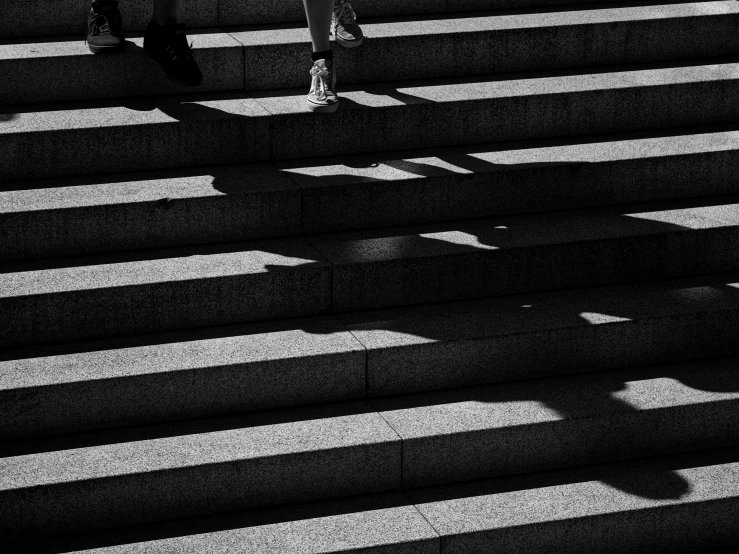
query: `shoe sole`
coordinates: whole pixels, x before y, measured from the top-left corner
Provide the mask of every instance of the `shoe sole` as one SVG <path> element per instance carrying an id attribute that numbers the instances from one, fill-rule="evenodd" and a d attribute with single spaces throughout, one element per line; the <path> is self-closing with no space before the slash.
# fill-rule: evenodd
<path id="1" fill-rule="evenodd" d="M 355 48 L 361 46 L 363 42 L 364 37 L 355 40 L 347 41 L 336 37 L 335 39 L 338 44 L 343 47 L 348 48 Z"/>
<path id="2" fill-rule="evenodd" d="M 339 101 L 332 104 L 316 104 L 308 100 L 307 103 L 310 110 L 315 113 L 332 113 L 337 110 L 339 105 Z"/>
<path id="3" fill-rule="evenodd" d="M 97 46 L 88 44 L 89 50 L 94 54 L 110 54 L 123 52 L 126 48 L 124 43 L 118 46 Z"/>

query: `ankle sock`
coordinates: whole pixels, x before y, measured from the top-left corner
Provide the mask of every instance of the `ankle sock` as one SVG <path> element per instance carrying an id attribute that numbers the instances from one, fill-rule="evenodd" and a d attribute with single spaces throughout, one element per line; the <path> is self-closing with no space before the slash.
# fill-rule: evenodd
<path id="1" fill-rule="evenodd" d="M 317 52 L 313 52 L 312 55 L 312 59 L 314 62 L 320 59 L 331 60 L 333 60 L 333 54 L 331 50 L 326 50 L 328 51 Z"/>

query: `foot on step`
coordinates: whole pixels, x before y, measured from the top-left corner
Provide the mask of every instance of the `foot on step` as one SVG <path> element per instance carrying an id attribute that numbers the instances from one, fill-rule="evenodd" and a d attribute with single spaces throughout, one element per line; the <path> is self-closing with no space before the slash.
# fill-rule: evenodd
<path id="1" fill-rule="evenodd" d="M 91 8 L 88 14 L 88 28 L 86 42 L 91 52 L 96 54 L 122 52 L 125 48 L 125 38 L 122 29 L 122 19 L 117 0 L 96 0 L 91 3 Z"/>
<path id="2" fill-rule="evenodd" d="M 162 67 L 169 80 L 178 85 L 186 87 L 192 87 L 199 86 L 203 81 L 203 77 L 194 57 L 191 44 L 189 44 L 185 30 L 185 24 L 160 25 L 153 19 L 146 29 L 144 40 L 144 49 L 147 54 Z"/>
<path id="3" fill-rule="evenodd" d="M 334 0 L 334 7 L 331 26 L 331 32 L 339 45 L 349 48 L 357 47 L 362 44 L 364 37 L 362 30 L 356 22 L 356 14 L 348 0 Z"/>
<path id="4" fill-rule="evenodd" d="M 310 72 L 311 78 L 311 85 L 307 100 L 308 106 L 311 111 L 319 113 L 331 113 L 337 111 L 339 100 L 335 90 L 336 83 L 335 62 L 331 59 L 316 59 Z"/>

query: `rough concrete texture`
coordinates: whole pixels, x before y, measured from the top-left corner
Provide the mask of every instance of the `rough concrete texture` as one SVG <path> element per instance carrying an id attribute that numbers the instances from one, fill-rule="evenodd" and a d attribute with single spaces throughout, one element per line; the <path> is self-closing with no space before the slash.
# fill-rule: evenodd
<path id="1" fill-rule="evenodd" d="M 672 552 L 711 547 L 739 540 L 739 532 L 735 524 L 739 507 L 739 451 L 735 449 L 698 454 L 510 478 L 414 492 L 409 495 L 423 515 L 440 535 L 442 553 L 536 552 L 563 551 L 574 553 Z"/>
<path id="2" fill-rule="evenodd" d="M 409 488 L 535 471 L 726 446 L 739 443 L 739 360 L 732 358 L 545 379 L 381 399 L 372 404 L 403 440 L 403 486 Z"/>
<path id="3" fill-rule="evenodd" d="M 183 92 L 182 88 L 169 82 L 160 67 L 144 53 L 142 35 L 127 36 L 126 53 L 117 55 L 93 55 L 82 37 L 65 41 L 50 39 L 0 44 L 0 70 L 5 76 L 0 96 L 0 104 L 20 103 L 135 96 L 153 94 L 174 94 Z M 244 86 L 243 49 L 234 38 L 216 29 L 205 29 L 189 34 L 189 40 L 194 46 L 194 55 L 204 76 L 203 86 L 190 90 L 207 91 L 241 90 Z"/>
<path id="4" fill-rule="evenodd" d="M 356 83 L 547 70 L 673 60 L 708 58 L 739 52 L 739 9 L 733 0 L 662 6 L 642 6 L 607 9 L 501 15 L 495 13 L 479 17 L 459 16 L 440 16 L 362 23 L 362 29 L 368 38 L 360 49 L 334 48 L 340 83 Z M 307 55 L 310 51 L 308 32 L 302 28 L 272 28 L 250 27 L 245 31 L 230 33 L 245 46 L 246 90 L 254 90 L 304 87 L 310 63 Z"/>
<path id="5" fill-rule="evenodd" d="M 518 143 L 339 157 L 310 161 L 284 162 L 277 166 L 300 186 L 303 200 L 303 232 L 316 233 L 462 219 L 516 213 L 526 213 L 716 194 L 734 193 L 736 158 L 739 153 L 739 132 L 714 127 L 693 129 L 681 135 L 661 136 L 656 132 L 522 142 Z"/>
<path id="6" fill-rule="evenodd" d="M 238 94 L 205 95 L 134 99 L 125 101 L 90 101 L 82 103 L 57 104 L 0 110 L 0 180 L 67 176 L 215 164 L 252 162 L 270 159 L 270 147 L 267 113 L 251 99 Z"/>
<path id="7" fill-rule="evenodd" d="M 721 64 L 708 66 L 676 67 L 610 73 L 578 74 L 485 80 L 429 81 L 415 85 L 407 81 L 401 89 L 387 84 L 342 92 L 342 108 L 330 117 L 317 117 L 306 109 L 304 90 L 253 93 L 253 98 L 240 94 L 212 94 L 131 101 L 123 105 L 111 101 L 61 104 L 45 108 L 5 108 L 0 111 L 0 179 L 21 179 L 171 167 L 230 163 L 353 153 L 525 139 L 731 121 L 739 119 L 739 108 L 732 100 L 739 85 L 739 64 Z M 101 141 L 100 127 L 106 127 L 105 139 Z M 366 130 L 358 140 L 357 129 Z"/>
<path id="8" fill-rule="evenodd" d="M 86 0 L 4 0 L 4 15 L 0 23 L 0 37 L 16 37 L 62 35 L 74 35 L 84 37 L 87 30 L 87 15 L 90 3 Z M 179 0 L 179 19 L 192 27 L 212 27 L 218 25 L 218 2 L 211 0 Z M 143 31 L 151 18 L 152 14 L 152 0 L 121 0 L 120 5 L 125 29 L 129 31 Z"/>
<path id="9" fill-rule="evenodd" d="M 333 310 L 346 311 L 470 298 L 637 280 L 646 275 L 656 278 L 739 269 L 736 247 L 739 236 L 739 204 L 712 205 L 714 201 L 690 200 L 661 204 L 493 218 L 471 221 L 338 234 L 311 242 L 333 266 Z"/>
<path id="10" fill-rule="evenodd" d="M 219 8 L 221 25 L 227 26 L 234 25 L 252 25 L 294 23 L 305 25 L 305 14 L 302 2 L 298 0 L 290 0 L 279 2 L 263 2 L 259 0 L 219 0 Z M 351 3 L 357 13 L 358 21 L 361 26 L 365 18 L 372 17 L 395 17 L 403 15 L 415 15 L 425 13 L 441 13 L 447 11 L 447 0 L 353 0 Z M 463 11 L 471 9 L 463 6 L 458 11 Z M 302 31 L 307 35 L 307 30 Z M 528 0 L 519 0 L 524 2 Z"/>
<path id="11" fill-rule="evenodd" d="M 516 75 L 494 80 L 487 77 L 382 84 L 339 88 L 341 107 L 330 117 L 316 117 L 307 111 L 303 91 L 279 91 L 256 92 L 251 96 L 271 114 L 274 159 L 287 159 L 332 154 L 346 154 L 552 137 L 713 123 L 739 120 L 739 106 L 730 100 L 737 95 L 739 68 L 737 64 L 710 65 L 589 73 L 562 72 L 548 75 Z M 359 139 L 357 129 L 364 130 Z"/>
<path id="12" fill-rule="evenodd" d="M 13 451 L 0 460 L 0 528 L 4 537 L 39 536 L 181 518 L 267 506 L 398 489 L 400 484 L 401 439 L 366 402 L 321 407 L 137 428 L 79 437 L 74 435 L 22 445 L 26 452 Z"/>
<path id="13" fill-rule="evenodd" d="M 301 232 L 301 191 L 292 180 L 272 167 L 260 166 L 227 166 L 188 170 L 171 170 L 35 182 L 5 183 L 0 188 L 0 261 L 101 252 L 295 235 Z"/>
<path id="14" fill-rule="evenodd" d="M 716 356 L 735 353 L 739 347 L 739 299 L 726 284 L 737 281 L 726 275 L 723 279 L 710 277 L 622 286 L 521 295 L 504 298 L 390 309 L 340 316 L 351 332 L 368 349 L 368 394 L 377 396 L 528 378 Z"/>
<path id="15" fill-rule="evenodd" d="M 292 239 L 275 240 L 158 250 L 84 258 L 63 258 L 59 260 L 5 264 L 0 275 L 0 308 L 6 324 L 0 331 L 0 344 L 6 346 L 119 335 L 318 314 L 330 310 L 331 268 L 318 253 L 303 241 Z"/>
<path id="16" fill-rule="evenodd" d="M 244 552 L 250 554 L 323 554 L 345 552 L 358 552 L 369 554 L 439 554 L 439 537 L 403 494 L 387 493 L 336 500 L 307 503 L 301 505 L 186 520 L 181 522 L 161 523 L 130 529 L 88 533 L 81 536 L 56 538 L 50 541 L 25 542 L 19 551 L 13 548 L 5 549 L 10 554 L 48 554 L 66 552 L 80 552 L 105 554 L 181 552 L 187 554 Z"/>
<path id="17" fill-rule="evenodd" d="M 213 167 L 194 170 L 172 170 L 35 182 L 3 183 L 0 192 L 0 260 L 222 241 L 386 226 L 614 204 L 735 192 L 734 180 L 739 146 L 739 132 L 715 127 L 693 129 L 683 135 L 661 136 L 656 132 L 443 149 L 328 158 L 271 165 Z"/>
<path id="18" fill-rule="evenodd" d="M 32 348 L 13 352 L 6 351 L 0 364 L 0 439 L 5 440 L 172 420 L 179 420 L 359 398 L 366 394 L 366 366 L 364 349 L 336 319 L 318 318 L 275 324 L 254 324 L 161 334 L 111 340 L 75 343 L 65 348 Z"/>

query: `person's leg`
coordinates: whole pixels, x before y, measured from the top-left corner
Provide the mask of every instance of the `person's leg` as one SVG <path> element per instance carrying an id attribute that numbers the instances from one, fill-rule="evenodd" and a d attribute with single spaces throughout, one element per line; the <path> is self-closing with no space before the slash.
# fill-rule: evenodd
<path id="1" fill-rule="evenodd" d="M 88 15 L 88 29 L 86 39 L 90 51 L 96 54 L 119 52 L 125 50 L 125 40 L 122 28 L 122 19 L 117 0 L 93 0 Z"/>
<path id="2" fill-rule="evenodd" d="M 202 84 L 203 77 L 194 58 L 191 47 L 186 36 L 185 25 L 177 23 L 178 0 L 153 0 L 153 13 L 152 18 L 146 30 L 144 40 L 144 51 L 160 65 L 171 82 L 183 86 L 197 86 Z"/>
<path id="3" fill-rule="evenodd" d="M 304 5 L 313 47 L 313 52 L 325 52 L 330 50 L 330 37 L 334 0 L 304 0 Z"/>
<path id="4" fill-rule="evenodd" d="M 339 45 L 350 48 L 361 46 L 364 37 L 362 30 L 356 22 L 356 14 L 348 0 L 334 0 L 333 14 L 331 28 L 332 33 Z"/>
<path id="5" fill-rule="evenodd" d="M 311 37 L 313 66 L 310 72 L 311 76 L 311 87 L 307 99 L 309 109 L 315 112 L 334 112 L 338 107 L 338 98 L 335 92 L 335 85 L 336 79 L 333 55 L 330 49 L 330 34 L 334 0 L 304 0 L 305 10 Z"/>

